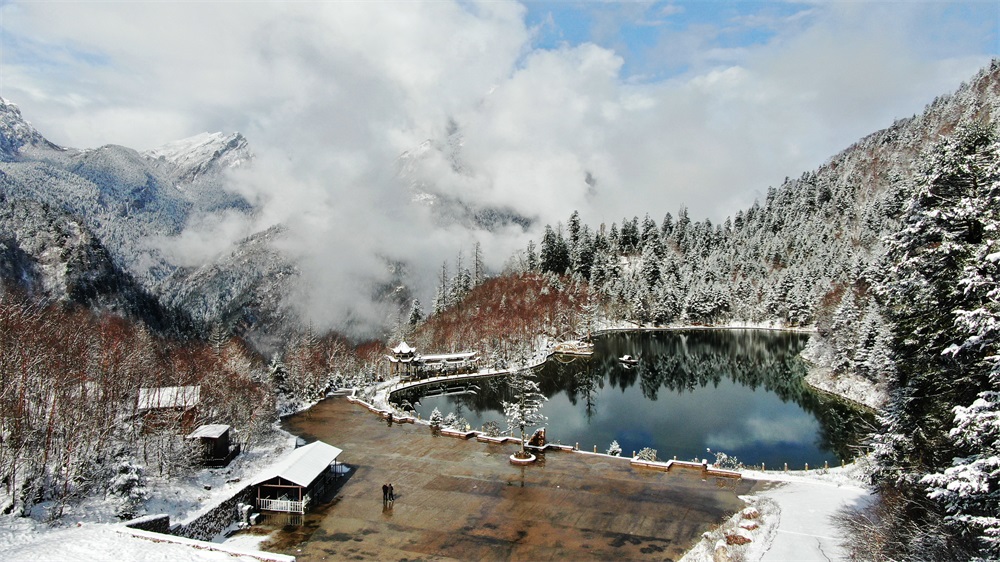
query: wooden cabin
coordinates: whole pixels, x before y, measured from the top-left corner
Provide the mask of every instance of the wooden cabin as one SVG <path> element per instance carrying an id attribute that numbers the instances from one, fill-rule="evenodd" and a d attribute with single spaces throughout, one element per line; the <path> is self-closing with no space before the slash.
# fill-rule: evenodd
<path id="1" fill-rule="evenodd" d="M 283 459 L 262 472 L 251 482 L 256 490 L 257 507 L 263 511 L 305 513 L 310 503 L 321 498 L 330 482 L 337 473 L 337 458 L 342 450 L 321 441 L 317 441 L 294 450 Z"/>
<path id="2" fill-rule="evenodd" d="M 240 445 L 231 443 L 231 426 L 224 424 L 209 424 L 200 426 L 193 432 L 185 437 L 189 439 L 198 440 L 200 445 L 201 464 L 215 468 L 219 468 L 227 466 L 235 456 L 239 454 L 241 449 Z"/>
<path id="3" fill-rule="evenodd" d="M 140 388 L 138 396 L 137 410 L 142 419 L 144 431 L 154 431 L 169 428 L 175 428 L 178 433 L 185 434 L 193 429 L 197 407 L 200 403 L 201 386 L 172 386 L 166 387 Z"/>

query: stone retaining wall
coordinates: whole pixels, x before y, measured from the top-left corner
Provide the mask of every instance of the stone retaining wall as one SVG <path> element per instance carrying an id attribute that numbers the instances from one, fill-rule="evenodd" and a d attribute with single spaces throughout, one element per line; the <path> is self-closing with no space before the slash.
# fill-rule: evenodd
<path id="1" fill-rule="evenodd" d="M 170 533 L 174 535 L 200 540 L 209 541 L 224 531 L 231 525 L 239 521 L 239 515 L 237 507 L 240 503 L 249 504 L 253 502 L 253 487 L 248 485 L 228 498 L 214 505 L 209 505 L 187 520 L 171 526 Z"/>

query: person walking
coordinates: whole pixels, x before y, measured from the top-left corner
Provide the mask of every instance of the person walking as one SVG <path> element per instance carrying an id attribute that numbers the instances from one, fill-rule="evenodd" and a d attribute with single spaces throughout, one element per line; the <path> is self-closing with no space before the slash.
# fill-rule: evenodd
<path id="1" fill-rule="evenodd" d="M 388 502 L 390 497 L 390 486 L 387 484 L 383 484 L 382 488 L 383 494 L 383 502 L 384 504 Z"/>
<path id="2" fill-rule="evenodd" d="M 390 502 L 394 502 L 394 492 L 393 487 L 391 483 L 389 483 L 388 486 L 388 498 Z"/>

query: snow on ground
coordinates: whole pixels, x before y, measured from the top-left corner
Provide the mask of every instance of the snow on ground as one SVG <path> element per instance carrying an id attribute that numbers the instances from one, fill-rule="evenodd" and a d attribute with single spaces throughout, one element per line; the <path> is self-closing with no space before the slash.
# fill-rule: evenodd
<path id="1" fill-rule="evenodd" d="M 235 560 L 229 554 L 167 543 L 156 543 L 119 532 L 122 523 L 115 515 L 116 504 L 101 497 L 94 497 L 66 507 L 62 518 L 47 524 L 48 514 L 53 506 L 46 502 L 35 507 L 31 517 L 0 516 L 0 561 L 30 560 L 34 562 L 52 560 L 180 560 Z M 169 514 L 171 524 L 190 519 L 204 509 L 230 497 L 249 482 L 254 475 L 275 462 L 294 447 L 295 437 L 275 427 L 272 433 L 251 449 L 238 455 L 228 467 L 220 469 L 198 469 L 187 476 L 170 478 L 158 476 L 149 477 L 146 485 L 151 497 L 146 504 L 144 514 Z M 248 542 L 244 544 L 225 545 L 251 551 L 256 550 L 256 544 Z"/>
<path id="2" fill-rule="evenodd" d="M 262 442 L 237 456 L 229 466 L 221 469 L 199 469 L 186 476 L 178 477 L 150 477 L 147 484 L 151 497 L 146 503 L 145 514 L 165 513 L 171 515 L 171 523 L 182 521 L 194 516 L 206 506 L 230 497 L 249 483 L 255 475 L 281 458 L 295 446 L 295 436 L 276 428 Z"/>
<path id="3" fill-rule="evenodd" d="M 876 410 L 886 403 L 889 394 L 884 384 L 878 385 L 858 375 L 848 373 L 834 375 L 831 369 L 812 365 L 805 378 L 806 382 L 811 386 L 820 390 L 833 394 Z"/>
<path id="4" fill-rule="evenodd" d="M 751 496 L 742 497 L 750 507 L 751 513 L 736 514 L 713 531 L 704 534 L 702 541 L 686 554 L 681 562 L 705 562 L 717 560 L 717 550 L 728 550 L 730 559 L 748 562 L 772 562 L 845 560 L 847 554 L 841 546 L 843 537 L 833 518 L 844 508 L 861 508 L 874 498 L 862 480 L 866 471 L 866 462 L 862 460 L 846 467 L 808 471 L 780 472 L 742 471 L 743 477 L 764 481 L 771 485 Z M 750 539 L 749 543 L 741 545 L 727 545 L 727 536 L 738 541 L 740 536 Z"/>
<path id="5" fill-rule="evenodd" d="M 0 542 L 0 560 L 15 562 L 23 561 L 27 562 L 66 561 L 76 560 L 120 562 L 129 561 L 153 562 L 157 561 L 174 562 L 259 560 L 249 555 L 241 556 L 226 552 L 210 550 L 167 542 L 156 542 L 118 531 L 118 526 L 106 524 L 81 524 L 75 527 L 55 529 L 48 528 L 29 530 L 14 522 L 12 526 L 22 531 L 18 546 L 5 549 Z M 0 536 L 9 534 L 8 521 L 4 519 Z"/>

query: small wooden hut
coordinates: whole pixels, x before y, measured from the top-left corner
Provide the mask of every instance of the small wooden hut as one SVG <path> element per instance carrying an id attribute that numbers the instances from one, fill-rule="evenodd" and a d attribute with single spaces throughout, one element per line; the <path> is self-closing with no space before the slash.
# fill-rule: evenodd
<path id="1" fill-rule="evenodd" d="M 296 449 L 282 460 L 259 474 L 252 482 L 256 490 L 258 508 L 265 511 L 305 513 L 310 503 L 323 495 L 329 482 L 337 472 L 337 458 L 342 450 L 321 441 L 317 441 Z"/>
<path id="2" fill-rule="evenodd" d="M 239 444 L 231 444 L 231 426 L 224 424 L 207 424 L 199 427 L 185 438 L 189 439 L 197 439 L 201 446 L 201 463 L 207 466 L 218 468 L 227 466 L 235 456 L 239 454 L 241 448 Z"/>

